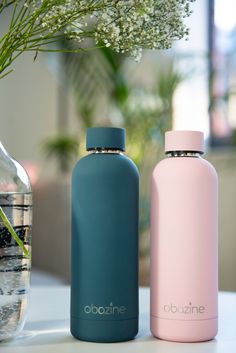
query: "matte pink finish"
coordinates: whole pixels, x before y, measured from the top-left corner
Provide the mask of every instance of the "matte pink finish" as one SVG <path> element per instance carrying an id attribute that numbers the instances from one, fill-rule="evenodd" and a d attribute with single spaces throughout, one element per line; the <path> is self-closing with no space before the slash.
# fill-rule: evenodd
<path id="1" fill-rule="evenodd" d="M 151 330 L 153 335 L 162 339 L 184 342 L 192 342 L 210 340 L 217 334 L 218 263 L 218 243 L 217 239 L 218 225 L 218 218 L 217 175 L 212 165 L 200 157 L 169 157 L 160 162 L 154 170 L 152 180 L 151 211 Z"/>
<path id="2" fill-rule="evenodd" d="M 199 131 L 191 131 L 178 130 L 174 131 L 169 131 L 165 133 L 165 150 L 166 152 L 171 151 L 193 151 L 204 152 L 204 136 L 203 132 Z"/>

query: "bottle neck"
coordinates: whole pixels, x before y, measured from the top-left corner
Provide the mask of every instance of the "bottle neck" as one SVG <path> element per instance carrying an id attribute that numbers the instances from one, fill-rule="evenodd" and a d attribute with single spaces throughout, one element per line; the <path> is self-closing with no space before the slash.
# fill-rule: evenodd
<path id="1" fill-rule="evenodd" d="M 168 151 L 167 153 L 166 151 L 166 156 L 169 157 L 191 157 L 200 158 L 203 153 L 204 152 L 194 151 Z"/>
<path id="2" fill-rule="evenodd" d="M 118 149 L 104 148 L 95 148 L 87 150 L 92 154 L 121 154 L 121 155 L 125 152 L 123 151 Z"/>

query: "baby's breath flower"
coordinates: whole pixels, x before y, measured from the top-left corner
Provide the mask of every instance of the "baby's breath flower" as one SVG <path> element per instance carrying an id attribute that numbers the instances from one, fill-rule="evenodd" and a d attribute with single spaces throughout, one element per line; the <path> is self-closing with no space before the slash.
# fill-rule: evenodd
<path id="1" fill-rule="evenodd" d="M 188 29 L 184 24 L 183 19 L 191 14 L 190 5 L 191 0 L 121 0 L 113 2 L 113 6 L 106 6 L 100 13 L 95 30 L 95 38 L 97 42 L 104 42 L 114 50 L 118 52 L 128 53 L 136 58 L 136 60 L 140 60 L 143 48 L 152 49 L 167 49 L 171 47 L 174 40 L 177 40 L 188 36 Z M 108 0 L 107 5 L 112 2 Z"/>
<path id="2" fill-rule="evenodd" d="M 96 44 L 108 47 L 119 53 L 125 53 L 134 57 L 138 62 L 141 58 L 143 49 L 166 49 L 171 47 L 173 41 L 188 37 L 188 29 L 184 23 L 184 18 L 191 14 L 190 3 L 195 0 L 72 0 L 4 0 L 0 6 L 0 21 L 5 9 L 12 10 L 12 18 L 8 32 L 0 38 L 0 75 L 23 51 L 30 51 L 51 50 L 46 46 L 63 38 L 75 41 L 74 50 L 79 52 L 81 43 L 84 39 L 90 38 L 94 39 Z"/>
<path id="3" fill-rule="evenodd" d="M 87 1 L 65 0 L 60 1 L 46 0 L 38 1 L 34 1 L 28 1 L 28 7 L 31 3 L 31 8 L 36 11 L 42 2 L 42 6 L 47 2 L 48 11 L 41 14 L 38 18 L 42 27 L 47 29 L 51 33 L 63 30 L 68 38 L 78 39 L 79 43 L 86 35 L 86 29 L 88 22 L 92 18 L 96 20 L 92 22 L 91 31 L 93 36 L 97 44 L 102 42 L 107 47 L 109 47 L 117 52 L 130 54 L 137 60 L 141 59 L 143 49 L 167 49 L 171 47 L 174 40 L 188 37 L 188 29 L 184 24 L 183 19 L 191 14 L 190 3 L 195 0 L 119 0 Z M 49 4 L 53 5 L 50 8 Z"/>

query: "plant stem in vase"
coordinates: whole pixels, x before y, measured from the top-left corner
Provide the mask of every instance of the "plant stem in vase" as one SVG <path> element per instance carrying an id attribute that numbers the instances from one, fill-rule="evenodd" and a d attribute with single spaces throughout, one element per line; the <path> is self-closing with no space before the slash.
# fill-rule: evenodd
<path id="1" fill-rule="evenodd" d="M 0 319 L 0 341 L 11 338 L 18 334 L 24 325 L 25 320 L 29 286 L 31 263 L 31 244 L 32 222 L 32 196 L 30 183 L 27 174 L 20 164 L 10 157 L 2 145 L 0 145 Z"/>

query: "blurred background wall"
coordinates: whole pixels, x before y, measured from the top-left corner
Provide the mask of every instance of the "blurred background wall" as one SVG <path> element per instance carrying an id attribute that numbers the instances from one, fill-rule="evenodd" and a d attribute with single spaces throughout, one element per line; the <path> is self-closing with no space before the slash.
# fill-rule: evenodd
<path id="1" fill-rule="evenodd" d="M 99 50 L 88 53 L 76 55 L 67 54 L 63 55 L 46 54 L 40 55 L 35 62 L 33 54 L 25 54 L 14 66 L 15 72 L 0 82 L 0 134 L 2 142 L 11 154 L 25 165 L 31 177 L 34 194 L 33 263 L 33 267 L 60 277 L 65 282 L 69 281 L 70 220 L 70 179 L 72 167 L 76 160 L 84 154 L 85 132 L 87 127 L 98 125 L 126 126 L 128 153 L 138 165 L 141 175 L 140 228 L 140 283 L 147 286 L 149 279 L 149 188 L 151 170 L 162 156 L 163 134 L 168 128 L 204 130 L 206 138 L 207 157 L 215 166 L 220 176 L 220 212 L 219 216 L 220 232 L 219 262 L 220 274 L 220 290 L 236 290 L 236 278 L 234 274 L 236 267 L 236 219 L 234 215 L 236 207 L 236 192 L 235 109 L 235 74 L 236 70 L 235 49 L 235 30 L 236 20 L 230 18 L 235 6 L 231 0 L 198 0 L 194 5 L 194 13 L 188 20 L 190 31 L 190 39 L 186 42 L 178 42 L 172 51 L 146 52 L 141 63 L 136 63 L 129 59 L 115 55 L 108 50 Z"/>

